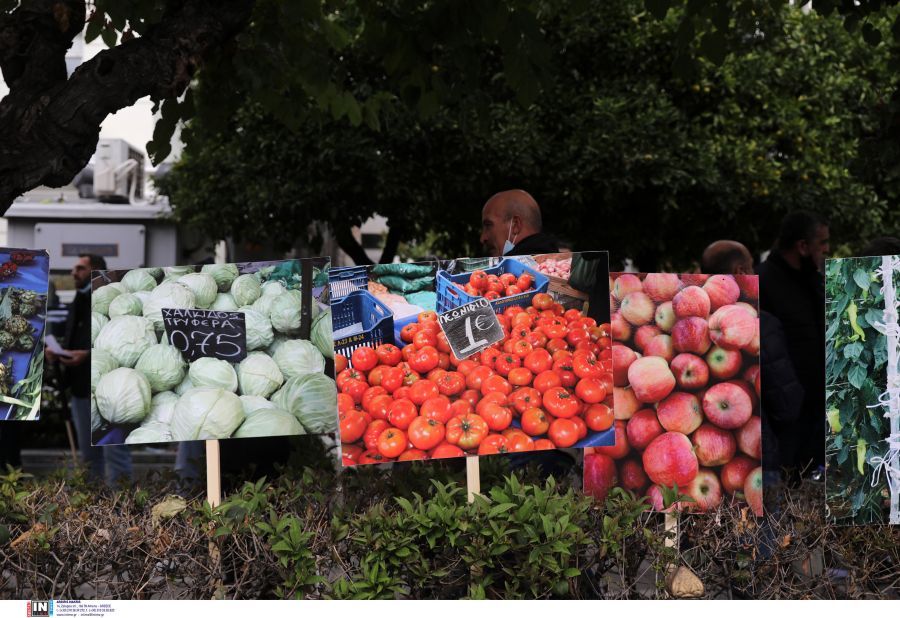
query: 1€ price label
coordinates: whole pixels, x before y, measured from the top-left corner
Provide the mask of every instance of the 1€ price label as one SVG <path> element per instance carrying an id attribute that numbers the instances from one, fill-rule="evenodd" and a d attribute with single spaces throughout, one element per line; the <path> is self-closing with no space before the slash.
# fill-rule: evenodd
<path id="1" fill-rule="evenodd" d="M 162 308 L 161 313 L 169 344 L 179 350 L 186 362 L 192 362 L 200 358 L 209 357 L 224 360 L 233 363 L 243 360 L 247 355 L 245 314 L 238 312 Z"/>
<path id="2" fill-rule="evenodd" d="M 460 359 L 464 359 L 488 347 L 492 344 L 503 339 L 504 334 L 493 308 L 488 300 L 482 298 L 446 312 L 439 315 L 439 324 L 444 333 L 455 356 Z"/>

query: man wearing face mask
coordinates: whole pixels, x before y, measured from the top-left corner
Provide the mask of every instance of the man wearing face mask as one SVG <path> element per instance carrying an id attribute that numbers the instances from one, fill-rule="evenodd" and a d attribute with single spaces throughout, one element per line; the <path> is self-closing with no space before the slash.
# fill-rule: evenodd
<path id="1" fill-rule="evenodd" d="M 788 214 L 783 220 L 776 245 L 765 262 L 759 266 L 760 286 L 760 309 L 774 315 L 783 324 L 788 353 L 805 394 L 799 418 L 794 422 L 777 428 L 782 463 L 799 471 L 809 469 L 811 461 L 814 469 L 824 465 L 824 366 L 825 362 L 824 283 L 824 261 L 829 251 L 829 231 L 827 221 L 813 213 L 799 211 Z"/>
<path id="2" fill-rule="evenodd" d="M 523 190 L 514 189 L 494 194 L 484 205 L 482 215 L 482 232 L 480 240 L 487 256 L 514 255 L 526 255 L 555 253 L 559 250 L 557 240 L 542 231 L 542 220 L 540 208 L 532 196 Z"/>

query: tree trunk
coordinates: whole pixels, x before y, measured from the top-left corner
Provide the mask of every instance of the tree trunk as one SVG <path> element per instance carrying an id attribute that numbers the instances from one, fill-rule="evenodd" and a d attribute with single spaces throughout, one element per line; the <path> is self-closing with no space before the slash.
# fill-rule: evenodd
<path id="1" fill-rule="evenodd" d="M 368 256 L 362 246 L 354 237 L 352 233 L 352 227 L 348 225 L 332 225 L 336 239 L 340 248 L 353 260 L 355 265 L 365 265 L 374 264 Z"/>
<path id="2" fill-rule="evenodd" d="M 248 23 L 255 0 L 191 0 L 168 3 L 162 19 L 143 35 L 103 51 L 77 68 L 70 78 L 66 78 L 65 53 L 85 23 L 85 2 L 72 0 L 33 0 L 0 17 L 0 68 L 10 91 L 0 104 L 0 211 L 4 214 L 15 198 L 38 185 L 64 186 L 85 166 L 96 148 L 101 123 L 106 117 L 148 95 L 160 100 L 182 94 L 205 56 L 234 38 Z"/>
<path id="3" fill-rule="evenodd" d="M 398 248 L 403 236 L 403 231 L 401 226 L 397 225 L 391 225 L 388 230 L 388 234 L 386 240 L 380 259 L 380 263 L 388 263 L 392 262 L 397 253 Z"/>

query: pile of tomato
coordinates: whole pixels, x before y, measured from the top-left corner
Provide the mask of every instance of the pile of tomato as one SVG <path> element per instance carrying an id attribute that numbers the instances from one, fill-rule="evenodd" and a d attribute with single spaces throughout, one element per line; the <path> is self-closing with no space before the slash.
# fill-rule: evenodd
<path id="1" fill-rule="evenodd" d="M 534 279 L 531 274 L 524 272 L 518 276 L 511 273 L 503 273 L 499 275 L 489 274 L 482 270 L 475 270 L 471 274 L 466 284 L 454 283 L 455 286 L 470 296 L 482 296 L 488 300 L 496 300 L 500 298 L 513 296 L 534 290 Z"/>
<path id="2" fill-rule="evenodd" d="M 7 261 L 0 264 L 0 279 L 4 279 L 12 277 L 16 275 L 18 267 L 16 263 L 12 261 Z"/>
<path id="3" fill-rule="evenodd" d="M 350 465 L 444 458 L 571 447 L 592 432 L 605 431 L 614 425 L 612 360 L 609 327 L 573 309 L 567 311 L 547 294 L 536 294 L 528 308 L 508 307 L 498 318 L 506 336 L 498 343 L 462 361 L 454 356 L 434 312 L 423 312 L 400 332 L 405 347 L 389 344 L 355 349 L 349 359 L 339 354 L 335 357 L 343 464 Z"/>

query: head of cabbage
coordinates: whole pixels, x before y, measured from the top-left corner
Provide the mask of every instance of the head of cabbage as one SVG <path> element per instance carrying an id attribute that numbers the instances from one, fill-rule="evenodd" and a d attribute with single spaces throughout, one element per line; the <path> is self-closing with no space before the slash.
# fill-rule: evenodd
<path id="1" fill-rule="evenodd" d="M 174 281 L 169 280 L 162 283 L 150 293 L 149 297 L 143 304 L 143 315 L 152 322 L 155 328 L 162 331 L 163 327 L 161 312 L 162 308 L 185 309 L 195 309 L 195 295 L 189 288 Z"/>
<path id="2" fill-rule="evenodd" d="M 238 310 L 238 306 L 231 295 L 232 294 L 226 292 L 217 294 L 216 298 L 210 308 L 210 310 L 219 311 L 234 311 Z"/>
<path id="3" fill-rule="evenodd" d="M 305 433 L 302 425 L 293 414 L 279 408 L 259 409 L 246 419 L 233 435 L 234 438 L 262 437 L 292 435 L 301 435 Z"/>
<path id="4" fill-rule="evenodd" d="M 153 275 L 150 269 L 139 268 L 131 270 L 124 275 L 121 281 L 131 292 L 146 291 L 152 291 L 157 285 L 157 280 Z"/>
<path id="5" fill-rule="evenodd" d="M 119 368 L 119 364 L 111 354 L 105 350 L 93 349 L 90 354 L 91 372 L 91 392 L 94 393 L 101 377 L 113 370 Z"/>
<path id="6" fill-rule="evenodd" d="M 241 395 L 240 399 L 244 410 L 245 416 L 249 416 L 259 410 L 264 409 L 269 409 L 277 407 L 269 399 L 260 396 L 246 395 Z"/>
<path id="7" fill-rule="evenodd" d="M 170 442 L 173 438 L 169 424 L 154 421 L 146 423 L 131 431 L 125 439 L 125 444 L 135 444 L 158 443 Z"/>
<path id="8" fill-rule="evenodd" d="M 230 291 L 236 303 L 240 306 L 252 305 L 261 295 L 261 286 L 257 277 L 253 274 L 244 274 L 236 278 L 231 285 Z"/>
<path id="9" fill-rule="evenodd" d="M 104 350 L 111 354 L 121 367 L 133 367 L 146 349 L 158 342 L 152 322 L 142 317 L 126 315 L 113 318 L 103 327 L 96 339 L 94 345 L 95 349 Z"/>
<path id="10" fill-rule="evenodd" d="M 108 308 L 108 313 L 110 318 L 125 315 L 142 316 L 142 300 L 134 294 L 130 293 L 120 294 L 120 295 L 113 299 Z"/>
<path id="11" fill-rule="evenodd" d="M 245 419 L 242 405 L 238 396 L 222 389 L 212 388 L 193 388 L 184 393 L 178 400 L 170 427 L 172 432 L 173 439 L 177 441 L 219 439 L 230 437 Z"/>
<path id="12" fill-rule="evenodd" d="M 180 352 L 172 346 L 167 344 L 157 344 L 147 348 L 135 364 L 135 369 L 144 374 L 151 386 L 152 391 L 156 393 L 168 391 L 179 385 L 184 378 L 186 364 Z"/>
<path id="13" fill-rule="evenodd" d="M 329 433 L 336 431 L 337 419 L 337 393 L 334 380 L 323 374 L 306 374 L 289 379 L 271 398 L 278 407 L 289 411 L 296 416 L 308 433 L 317 434 Z"/>
<path id="14" fill-rule="evenodd" d="M 207 387 L 224 389 L 230 392 L 236 392 L 238 388 L 238 377 L 233 367 L 226 361 L 209 357 L 196 359 L 190 365 L 189 376 L 194 387 Z"/>
<path id="15" fill-rule="evenodd" d="M 263 352 L 251 352 L 239 363 L 238 374 L 241 394 L 268 397 L 278 389 L 284 382 L 283 374 L 274 360 Z"/>
<path id="16" fill-rule="evenodd" d="M 107 284 L 97 289 L 92 291 L 91 298 L 92 311 L 108 317 L 109 304 L 123 292 L 119 288 L 111 284 Z"/>
<path id="17" fill-rule="evenodd" d="M 197 308 L 206 309 L 210 307 L 216 299 L 218 292 L 216 281 L 210 274 L 204 273 L 190 273 L 177 279 L 177 283 L 183 285 L 192 291 L 194 295 Z"/>
<path id="18" fill-rule="evenodd" d="M 151 392 L 149 383 L 141 373 L 133 369 L 122 367 L 109 372 L 100 378 L 95 392 L 95 396 L 98 412 L 103 418 L 112 423 L 138 423 L 144 420 L 150 410 Z"/>
<path id="19" fill-rule="evenodd" d="M 257 311 L 244 307 L 239 309 L 245 316 L 246 342 L 248 351 L 260 350 L 268 347 L 274 340 L 274 334 L 271 324 L 267 318 Z"/>
<path id="20" fill-rule="evenodd" d="M 309 341 L 298 339 L 291 339 L 278 344 L 272 357 L 286 379 L 309 373 L 322 373 L 325 368 L 325 360 L 319 349 Z"/>
<path id="21" fill-rule="evenodd" d="M 93 345 L 102 328 L 109 322 L 109 318 L 105 315 L 97 312 L 92 312 L 91 317 L 91 344 Z"/>
<path id="22" fill-rule="evenodd" d="M 215 279 L 217 286 L 219 292 L 228 292 L 233 282 L 239 275 L 239 270 L 235 264 L 229 263 L 227 264 L 210 264 L 202 266 L 201 272 L 209 274 Z"/>
<path id="23" fill-rule="evenodd" d="M 300 291 L 292 290 L 275 297 L 270 306 L 269 315 L 273 328 L 279 332 L 285 334 L 291 334 L 296 333 L 300 329 L 302 317 L 301 309 L 302 305 L 302 297 Z M 316 307 L 315 302 L 312 307 Z M 314 312 L 310 317 L 314 317 Z"/>
<path id="24" fill-rule="evenodd" d="M 155 422 L 163 423 L 167 425 L 171 423 L 179 396 L 175 392 L 168 391 L 154 395 L 151 400 L 149 413 L 145 419 L 144 424 Z"/>

